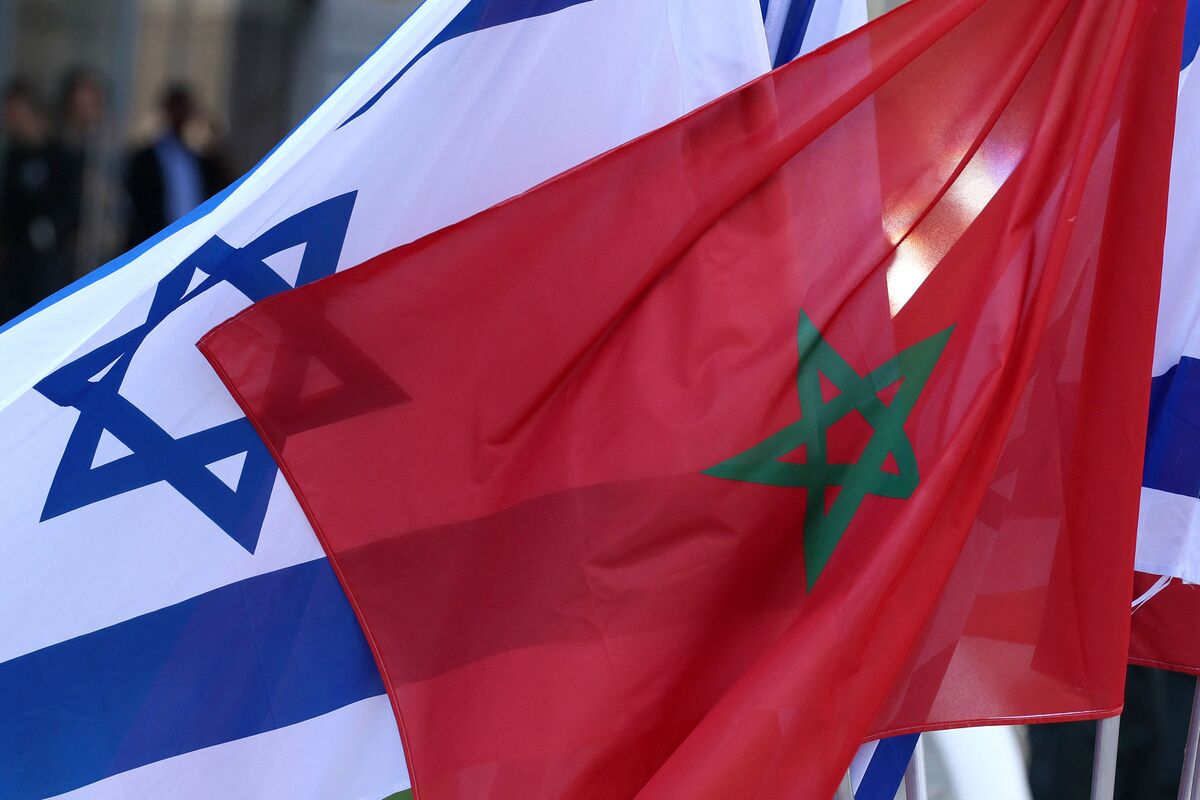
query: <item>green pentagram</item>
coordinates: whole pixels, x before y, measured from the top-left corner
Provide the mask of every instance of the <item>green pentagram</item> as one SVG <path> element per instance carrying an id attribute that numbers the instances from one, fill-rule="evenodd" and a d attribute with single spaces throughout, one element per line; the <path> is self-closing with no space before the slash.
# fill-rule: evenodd
<path id="1" fill-rule="evenodd" d="M 808 588 L 812 588 L 836 546 L 867 494 L 902 499 L 910 497 L 919 483 L 917 463 L 904 426 L 951 333 L 951 327 L 908 348 L 862 377 L 827 343 L 809 317 L 802 310 L 798 330 L 800 362 L 797 382 L 802 418 L 753 447 L 703 472 L 724 479 L 808 490 L 804 527 L 804 547 Z M 829 463 L 827 459 L 827 432 L 831 426 L 853 411 L 859 411 L 874 431 L 856 464 Z M 822 373 L 839 392 L 828 401 L 823 400 L 820 379 Z M 878 394 L 900 381 L 894 400 L 886 404 Z M 805 463 L 781 460 L 804 446 Z M 841 487 L 827 510 L 826 496 L 832 487 Z M 890 453 L 898 470 L 893 472 L 883 469 Z"/>

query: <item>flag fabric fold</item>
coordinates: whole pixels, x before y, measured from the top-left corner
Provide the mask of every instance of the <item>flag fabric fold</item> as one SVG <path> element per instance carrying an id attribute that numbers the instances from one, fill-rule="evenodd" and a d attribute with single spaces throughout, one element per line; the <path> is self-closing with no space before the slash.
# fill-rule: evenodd
<path id="1" fill-rule="evenodd" d="M 493 204 L 662 124 L 763 73 L 769 67 L 759 6 L 751 0 L 429 0 L 247 177 L 180 224 L 0 329 L 0 700 L 0 796 L 7 798 L 252 798 L 276 796 L 376 800 L 409 785 L 395 720 L 368 643 L 308 523 L 261 441 L 192 345 L 206 330 L 252 302 L 355 265 Z"/>
<path id="2" fill-rule="evenodd" d="M 1129 660 L 1132 664 L 1187 673 L 1200 676 L 1200 646 L 1197 642 L 1196 632 L 1200 623 L 1200 586 L 1172 579 L 1163 587 L 1156 586 L 1162 577 L 1138 571 L 1135 575 L 1133 595 L 1136 599 L 1147 593 L 1154 593 L 1135 608 L 1132 616 Z"/>
<path id="3" fill-rule="evenodd" d="M 830 797 L 864 738 L 967 724 L 1112 716 L 1121 708 L 1140 465 L 1149 395 L 1134 378 L 1150 368 L 1182 9 L 1150 1 L 917 0 L 664 128 L 501 205 L 345 273 L 255 305 L 203 338 L 200 347 L 272 450 L 319 535 L 374 648 L 399 719 L 416 797 Z"/>
<path id="4" fill-rule="evenodd" d="M 831 795 L 863 737 L 969 723 L 1100 717 L 1120 710 L 1137 493 L 1130 455 L 1139 454 L 1148 398 L 1127 380 L 1149 365 L 1159 263 L 1176 63 L 1162 44 L 1179 38 L 1182 16 L 1150 2 L 916 2 L 826 49 L 533 191 L 346 274 L 258 304 L 205 338 L 201 347 L 281 462 L 372 640 L 399 717 L 418 797 Z"/>

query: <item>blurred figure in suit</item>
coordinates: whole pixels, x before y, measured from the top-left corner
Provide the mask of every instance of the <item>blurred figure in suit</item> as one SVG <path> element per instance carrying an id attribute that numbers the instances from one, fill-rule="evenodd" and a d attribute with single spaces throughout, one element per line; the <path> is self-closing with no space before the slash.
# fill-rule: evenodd
<path id="1" fill-rule="evenodd" d="M 1177 796 L 1195 679 L 1185 674 L 1131 665 L 1127 671 L 1125 704 L 1120 725 L 1116 779 L 1115 800 L 1174 800 Z M 1029 780 L 1033 800 L 1089 800 L 1096 722 L 1072 722 L 1067 723 L 1031 725 L 1028 730 L 1031 753 Z"/>
<path id="2" fill-rule="evenodd" d="M 197 119 L 196 108 L 192 92 L 186 86 L 176 85 L 167 89 L 163 96 L 161 108 L 166 124 L 164 131 L 152 144 L 134 153 L 129 162 L 126 178 L 130 207 L 128 246 L 134 247 L 184 216 L 205 200 L 222 189 L 225 184 L 225 177 L 219 159 L 192 146 L 188 140 L 189 129 Z"/>
<path id="3" fill-rule="evenodd" d="M 122 235 L 119 147 L 109 111 L 107 82 L 100 73 L 86 67 L 77 67 L 66 73 L 60 84 L 59 99 L 59 140 L 62 153 L 74 183 L 70 211 L 76 219 L 69 245 L 74 276 L 78 277 L 118 255 L 124 243 Z"/>
<path id="4" fill-rule="evenodd" d="M 7 147 L 3 160 L 3 182 L 0 186 L 0 316 L 5 320 L 26 310 L 71 281 L 72 272 L 69 244 L 77 217 L 72 210 L 72 171 L 52 133 L 49 122 L 31 86 L 17 79 L 8 86 L 4 94 L 3 125 L 7 138 Z"/>

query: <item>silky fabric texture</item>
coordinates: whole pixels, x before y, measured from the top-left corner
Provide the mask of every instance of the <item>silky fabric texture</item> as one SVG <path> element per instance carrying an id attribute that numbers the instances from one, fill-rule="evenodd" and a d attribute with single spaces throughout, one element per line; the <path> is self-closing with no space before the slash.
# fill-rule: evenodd
<path id="1" fill-rule="evenodd" d="M 1133 614 L 1129 656 L 1130 663 L 1200 676 L 1200 587 L 1173 579 L 1165 588 L 1135 610 Z M 1139 597 L 1154 586 L 1160 576 L 1135 572 L 1134 596 Z"/>
<path id="2" fill-rule="evenodd" d="M 417 798 L 828 798 L 865 737 L 958 725 L 1090 718 L 1121 708 L 1139 484 L 1163 229 L 1183 5 L 1133 0 L 918 0 L 670 125 L 505 203 L 350 271 L 258 304 L 206 336 L 200 346 L 274 452 L 329 553 L 374 648 L 397 712 Z"/>

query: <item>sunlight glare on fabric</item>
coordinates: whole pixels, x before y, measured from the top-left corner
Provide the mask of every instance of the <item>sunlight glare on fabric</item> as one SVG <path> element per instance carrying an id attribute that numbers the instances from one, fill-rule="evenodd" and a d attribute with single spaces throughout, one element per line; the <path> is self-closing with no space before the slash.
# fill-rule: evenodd
<path id="1" fill-rule="evenodd" d="M 896 247 L 886 268 L 886 278 L 891 316 L 895 317 L 908 302 L 967 228 L 995 196 L 1018 162 L 1020 152 L 1006 148 L 1001 153 L 985 146 L 974 156 L 945 193 L 909 231 L 890 229 L 885 219 L 885 230 Z"/>

